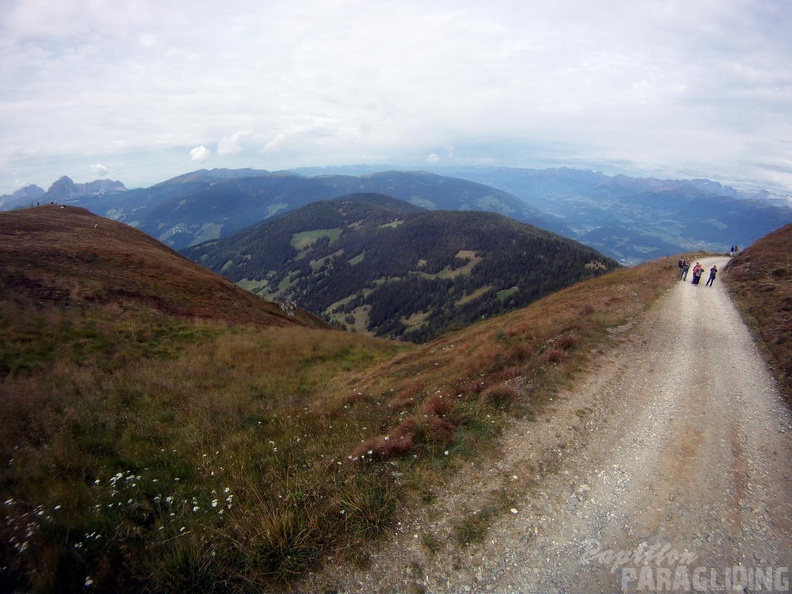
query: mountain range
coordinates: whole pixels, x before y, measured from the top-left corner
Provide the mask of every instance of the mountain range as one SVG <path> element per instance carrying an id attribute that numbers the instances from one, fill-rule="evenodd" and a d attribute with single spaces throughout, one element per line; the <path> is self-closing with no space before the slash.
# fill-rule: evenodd
<path id="1" fill-rule="evenodd" d="M 372 171 L 372 167 L 315 168 L 276 172 L 252 169 L 194 171 L 142 189 L 128 189 L 120 182 L 102 180 L 80 185 L 63 176 L 46 191 L 34 185 L 0 198 L 0 209 L 52 202 L 81 206 L 98 214 L 133 225 L 177 249 L 228 236 L 263 220 L 317 201 L 363 192 L 386 194 L 427 209 L 496 212 L 581 242 L 626 265 L 692 250 L 727 251 L 730 245 L 744 246 L 792 221 L 792 206 L 788 197 L 773 196 L 765 192 L 744 193 L 709 180 L 663 180 L 606 175 L 602 173 L 561 168 L 543 170 L 476 167 L 437 169 L 439 173 L 395 171 Z"/>
<path id="2" fill-rule="evenodd" d="M 572 231 L 570 236 L 627 264 L 685 251 L 704 250 L 725 253 L 730 245 L 747 246 L 757 239 L 791 221 L 792 199 L 763 192 L 742 192 L 705 179 L 681 180 L 662 180 L 651 178 L 633 178 L 622 175 L 608 176 L 601 173 L 568 169 L 532 170 L 493 167 L 447 171 L 514 194 L 549 217 L 558 217 Z"/>
<path id="3" fill-rule="evenodd" d="M 583 279 L 601 274 L 619 266 L 617 262 L 577 242 L 496 213 L 475 211 L 428 210 L 383 194 L 351 194 L 328 201 L 319 201 L 265 220 L 232 236 L 183 249 L 184 255 L 269 300 L 293 302 L 344 326 L 386 337 L 423 342 L 454 328 L 464 327 L 483 318 L 515 309 Z"/>

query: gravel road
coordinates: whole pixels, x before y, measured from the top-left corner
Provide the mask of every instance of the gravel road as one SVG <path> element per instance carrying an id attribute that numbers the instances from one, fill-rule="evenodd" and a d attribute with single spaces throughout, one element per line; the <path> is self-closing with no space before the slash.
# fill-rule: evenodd
<path id="1" fill-rule="evenodd" d="M 363 571 L 333 565 L 307 582 L 307 589 L 346 592 L 496 592 L 789 591 L 792 587 L 792 419 L 749 332 L 718 279 L 712 288 L 705 286 L 706 274 L 698 287 L 682 281 L 658 302 L 645 318 L 618 330 L 620 345 L 597 360 L 588 374 L 571 390 L 555 399 L 547 417 L 538 423 L 521 423 L 506 437 L 503 460 L 490 468 L 471 464 L 427 512 L 403 522 L 393 540 L 372 552 L 372 565 Z M 484 509 L 498 497 L 509 497 L 508 511 L 499 515 L 482 543 L 463 548 L 453 545 L 453 526 L 462 509 Z M 702 260 L 706 270 L 714 263 L 723 270 L 726 257 Z M 428 534 L 433 542 L 448 543 L 439 551 L 427 546 Z"/>

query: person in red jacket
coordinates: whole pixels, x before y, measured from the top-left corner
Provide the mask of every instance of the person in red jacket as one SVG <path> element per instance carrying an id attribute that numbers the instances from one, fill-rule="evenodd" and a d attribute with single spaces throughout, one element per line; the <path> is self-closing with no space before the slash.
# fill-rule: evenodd
<path id="1" fill-rule="evenodd" d="M 700 280 L 703 269 L 699 262 L 696 262 L 692 272 L 693 273 L 692 282 L 691 284 L 698 285 Z"/>

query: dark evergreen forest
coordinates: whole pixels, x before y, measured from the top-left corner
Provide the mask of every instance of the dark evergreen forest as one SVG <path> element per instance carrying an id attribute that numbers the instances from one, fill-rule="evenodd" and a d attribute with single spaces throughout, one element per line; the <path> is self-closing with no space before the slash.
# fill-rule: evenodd
<path id="1" fill-rule="evenodd" d="M 583 279 L 616 268 L 618 263 L 579 243 L 495 213 L 424 210 L 394 198 L 375 194 L 360 194 L 315 203 L 264 222 L 228 238 L 210 242 L 183 250 L 188 257 L 236 281 L 260 281 L 258 292 L 265 298 L 296 302 L 300 306 L 334 320 L 351 320 L 360 308 L 367 307 L 367 330 L 376 335 L 423 342 L 454 328 L 466 326 L 481 319 L 522 307 L 541 297 Z M 422 318 L 419 324 L 407 324 L 412 315 Z"/>

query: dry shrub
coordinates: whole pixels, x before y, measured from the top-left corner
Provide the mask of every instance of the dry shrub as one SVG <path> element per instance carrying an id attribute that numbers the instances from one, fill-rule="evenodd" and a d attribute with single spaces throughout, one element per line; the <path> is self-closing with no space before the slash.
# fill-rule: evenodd
<path id="1" fill-rule="evenodd" d="M 513 346 L 506 351 L 504 359 L 504 363 L 523 363 L 530 359 L 532 351 L 529 345 L 523 342 Z"/>
<path id="2" fill-rule="evenodd" d="M 352 459 L 365 459 L 367 456 L 387 459 L 400 456 L 410 451 L 414 445 L 413 440 L 415 433 L 416 420 L 413 417 L 405 420 L 392 431 L 389 435 L 377 437 L 363 442 L 355 448 L 352 454 Z"/>
<path id="3" fill-rule="evenodd" d="M 479 380 L 477 381 L 473 381 L 463 386 L 462 391 L 465 393 L 477 394 L 481 394 L 485 390 L 486 386 L 485 382 Z"/>
<path id="4" fill-rule="evenodd" d="M 365 394 L 361 392 L 355 392 L 343 398 L 342 405 L 345 406 L 352 406 L 358 403 L 363 403 L 370 402 L 372 399 L 371 395 Z"/>
<path id="5" fill-rule="evenodd" d="M 413 447 L 413 438 L 415 434 L 416 419 L 410 418 L 405 420 L 399 425 L 394 430 L 386 441 L 386 446 L 383 452 L 387 457 L 391 457 L 401 455 L 408 452 Z"/>
<path id="6" fill-rule="evenodd" d="M 565 352 L 559 349 L 554 348 L 550 350 L 545 353 L 545 360 L 549 363 L 557 364 L 562 363 L 566 360 L 566 356 Z"/>
<path id="7" fill-rule="evenodd" d="M 573 334 L 565 333 L 556 338 L 553 344 L 554 349 L 560 349 L 558 350 L 568 351 L 573 349 L 577 346 L 578 342 L 577 338 Z"/>
<path id="8" fill-rule="evenodd" d="M 393 408 L 401 408 L 413 405 L 426 388 L 426 385 L 421 381 L 414 381 L 394 395 L 390 403 Z"/>
<path id="9" fill-rule="evenodd" d="M 484 402 L 488 405 L 499 410 L 507 410 L 512 408 L 518 401 L 520 397 L 519 392 L 514 388 L 504 384 L 500 384 L 487 389 L 482 395 Z"/>
<path id="10" fill-rule="evenodd" d="M 388 436 L 382 436 L 362 442 L 352 453 L 352 459 L 360 461 L 373 458 L 388 459 L 398 457 L 411 452 L 425 454 L 428 446 L 446 447 L 453 440 L 457 427 L 453 424 L 433 415 L 422 419 L 410 418 L 403 420 Z"/>
<path id="11" fill-rule="evenodd" d="M 456 431 L 456 426 L 449 422 L 435 416 L 430 416 L 426 421 L 424 429 L 424 436 L 427 442 L 437 444 L 444 447 L 452 442 Z"/>
<path id="12" fill-rule="evenodd" d="M 524 375 L 525 371 L 524 367 L 511 366 L 503 369 L 498 373 L 496 377 L 501 381 L 505 381 L 518 378 Z"/>
<path id="13" fill-rule="evenodd" d="M 453 400 L 449 394 L 445 393 L 435 393 L 425 400 L 421 407 L 420 412 L 425 415 L 442 417 L 445 414 L 449 412 L 453 405 Z"/>

